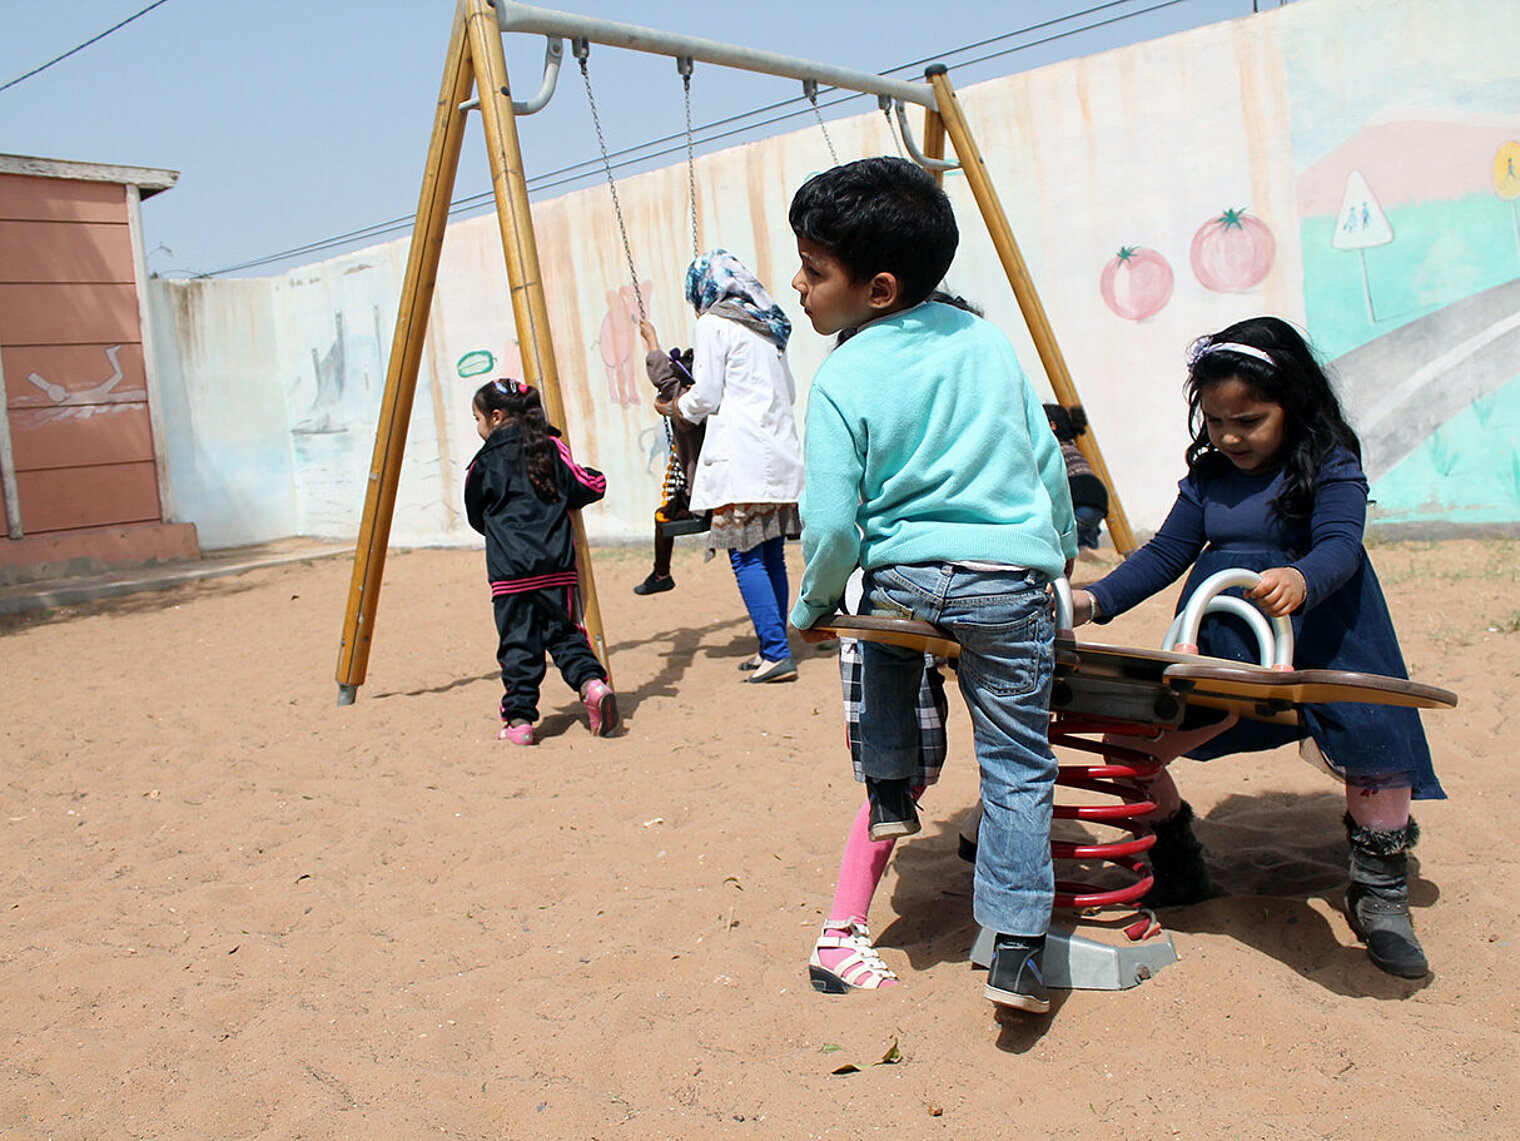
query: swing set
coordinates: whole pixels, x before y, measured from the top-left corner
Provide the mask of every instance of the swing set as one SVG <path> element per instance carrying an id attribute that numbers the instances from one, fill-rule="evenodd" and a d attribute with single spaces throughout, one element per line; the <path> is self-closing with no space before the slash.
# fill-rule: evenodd
<path id="1" fill-rule="evenodd" d="M 645 311 L 589 74 L 591 43 L 672 57 L 683 80 L 693 256 L 701 252 L 691 120 L 691 81 L 696 61 L 800 81 L 834 162 L 839 162 L 817 103 L 820 85 L 873 96 L 912 160 L 942 179 L 945 171 L 960 170 L 972 192 L 1058 403 L 1073 408 L 1081 402 L 945 66 L 930 66 L 920 84 L 768 52 L 501 0 L 458 0 L 394 331 L 336 672 L 340 705 L 352 704 L 366 675 L 400 473 L 449 207 L 469 111 L 480 110 L 525 382 L 540 390 L 549 419 L 569 438 L 515 119 L 544 108 L 554 93 L 568 38 L 580 66 L 640 318 Z M 545 36 L 547 45 L 540 89 L 526 102 L 513 102 L 501 36 L 508 32 Z M 583 521 L 577 511 L 573 516 L 582 615 L 593 649 L 610 676 L 610 664 Z M 1136 545 L 1116 492 L 1111 494 L 1107 523 L 1117 551 L 1127 555 Z M 1076 444 L 1106 486 L 1115 487 L 1090 426 Z M 915 140 L 907 114 L 910 105 L 924 108 L 923 146 Z M 945 160 L 947 138 L 956 158 Z"/>

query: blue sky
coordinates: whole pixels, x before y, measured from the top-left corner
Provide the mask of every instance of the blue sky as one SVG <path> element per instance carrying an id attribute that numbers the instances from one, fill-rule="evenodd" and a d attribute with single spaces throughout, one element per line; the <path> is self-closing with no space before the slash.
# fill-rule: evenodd
<path id="1" fill-rule="evenodd" d="M 454 9 L 452 0 L 167 0 L 128 25 L 0 94 L 0 153 L 178 170 L 179 183 L 143 205 L 149 268 L 165 276 L 194 276 L 253 262 L 242 274 L 267 274 L 332 255 L 341 247 L 269 261 L 276 254 L 414 214 Z M 679 0 L 560 0 L 562 9 L 878 72 L 929 58 L 945 59 L 958 86 L 1277 6 L 1280 0 L 899 0 L 776 0 L 752 6 Z M 681 84 L 669 59 L 595 46 L 589 64 L 609 150 L 630 147 L 683 130 Z M 151 0 L 0 0 L 0 85 L 9 83 L 147 7 Z M 531 180 L 597 157 L 596 139 L 578 72 L 572 60 L 548 109 L 519 123 L 526 165 Z M 694 79 L 694 123 L 700 125 L 801 96 L 797 82 L 701 67 Z M 544 49 L 542 37 L 507 36 L 507 63 L 515 86 L 537 89 Z M 453 198 L 488 195 L 490 184 L 477 122 L 466 143 Z M 803 126 L 812 113 L 801 103 L 805 117 L 753 128 L 700 151 Z M 604 180 L 598 165 L 578 181 L 536 192 L 547 197 Z M 861 99 L 824 111 L 826 117 L 858 114 L 872 104 Z M 1028 32 L 977 49 L 960 49 L 1022 28 Z M 404 229 L 350 242 L 348 248 L 400 236 Z"/>

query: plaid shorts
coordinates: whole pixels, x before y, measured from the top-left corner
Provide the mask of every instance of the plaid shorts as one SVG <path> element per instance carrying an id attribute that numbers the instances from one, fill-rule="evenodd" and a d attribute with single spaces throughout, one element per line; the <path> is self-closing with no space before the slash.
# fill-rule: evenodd
<path id="1" fill-rule="evenodd" d="M 943 676 L 939 669 L 940 659 L 926 653 L 924 663 L 924 674 L 917 698 L 917 720 L 919 732 L 920 760 L 916 774 L 911 778 L 915 786 L 928 786 L 938 780 L 947 752 L 946 720 L 948 709 Z M 839 656 L 846 734 L 856 780 L 863 782 L 865 778 L 861 760 L 860 713 L 862 690 L 862 665 L 859 641 L 844 637 L 840 642 Z"/>

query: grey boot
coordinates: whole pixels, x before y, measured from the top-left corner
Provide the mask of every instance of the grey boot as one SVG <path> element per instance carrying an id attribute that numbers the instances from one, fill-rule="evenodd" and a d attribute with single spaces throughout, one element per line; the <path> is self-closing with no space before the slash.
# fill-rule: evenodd
<path id="1" fill-rule="evenodd" d="M 1203 848 L 1192 829 L 1194 812 L 1186 801 L 1172 818 L 1152 825 L 1157 843 L 1143 856 L 1149 862 L 1154 880 L 1153 886 L 1140 902 L 1145 908 L 1158 908 L 1196 903 L 1212 898 L 1216 895 L 1203 859 Z"/>
<path id="2" fill-rule="evenodd" d="M 1348 813 L 1344 819 L 1350 845 L 1350 885 L 1346 895 L 1345 910 L 1354 934 L 1366 944 L 1369 958 L 1379 969 L 1396 976 L 1415 979 L 1428 975 L 1427 959 L 1413 929 L 1408 906 L 1407 871 L 1407 851 L 1418 841 L 1419 829 L 1412 817 L 1403 828 L 1386 831 L 1359 826 Z"/>

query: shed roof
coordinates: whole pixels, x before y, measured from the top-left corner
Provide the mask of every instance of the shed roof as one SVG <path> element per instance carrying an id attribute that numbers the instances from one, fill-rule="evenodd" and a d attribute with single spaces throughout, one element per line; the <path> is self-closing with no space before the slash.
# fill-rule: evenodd
<path id="1" fill-rule="evenodd" d="M 0 173 L 5 173 L 96 182 L 106 182 L 138 186 L 142 199 L 173 187 L 180 173 L 172 170 L 82 162 L 27 156 L 0 154 Z"/>

